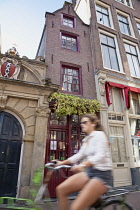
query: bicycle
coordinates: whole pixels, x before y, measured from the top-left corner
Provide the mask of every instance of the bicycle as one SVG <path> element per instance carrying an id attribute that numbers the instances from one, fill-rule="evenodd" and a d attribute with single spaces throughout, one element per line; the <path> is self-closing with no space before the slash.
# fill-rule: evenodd
<path id="1" fill-rule="evenodd" d="M 128 190 L 124 189 L 112 189 L 114 190 L 110 190 L 105 194 L 98 199 L 94 204 L 87 208 L 90 210 L 94 209 L 97 210 L 134 210 L 134 209 L 131 205 L 126 202 L 126 196 L 129 192 Z M 59 171 L 59 173 L 61 169 L 69 169 L 73 166 L 68 165 L 64 165 L 56 166 L 55 168 L 55 163 L 47 163 L 45 166 L 45 168 L 48 168 L 48 170 L 53 171 Z M 64 177 L 64 173 L 61 175 L 65 178 L 67 177 Z M 75 196 L 74 198 L 76 198 Z"/>

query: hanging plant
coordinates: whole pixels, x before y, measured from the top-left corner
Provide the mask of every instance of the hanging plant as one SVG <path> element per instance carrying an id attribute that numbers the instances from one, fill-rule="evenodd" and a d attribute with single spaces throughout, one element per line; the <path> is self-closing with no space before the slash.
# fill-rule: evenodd
<path id="1" fill-rule="evenodd" d="M 89 99 L 85 99 L 78 97 L 74 95 L 70 95 L 57 92 L 51 94 L 50 98 L 50 102 L 52 101 L 56 102 L 54 104 L 54 110 L 58 117 L 60 116 L 76 114 L 74 115 L 82 115 L 88 113 L 93 113 L 93 114 L 100 111 L 100 104 L 98 100 L 96 99 L 91 100 Z"/>

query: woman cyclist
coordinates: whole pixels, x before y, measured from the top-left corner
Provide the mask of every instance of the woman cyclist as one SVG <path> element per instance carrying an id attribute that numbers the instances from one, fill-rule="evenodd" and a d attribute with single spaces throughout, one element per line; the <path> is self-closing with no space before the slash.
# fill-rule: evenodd
<path id="1" fill-rule="evenodd" d="M 81 164 L 74 165 L 70 170 L 75 173 L 66 180 L 59 185 L 56 189 L 59 205 L 60 210 L 68 210 L 68 201 L 67 196 L 74 192 L 79 192 L 78 196 L 73 202 L 70 208 L 72 210 L 85 210 L 89 206 L 96 202 L 97 199 L 103 194 L 107 192 L 112 185 L 112 165 L 110 149 L 109 145 L 109 141 L 97 117 L 91 114 L 85 114 L 81 119 L 81 123 L 82 132 L 86 132 L 86 137 L 82 140 L 82 145 L 78 153 L 63 161 L 58 162 L 57 165 L 74 164 L 78 162 L 84 160 Z"/>

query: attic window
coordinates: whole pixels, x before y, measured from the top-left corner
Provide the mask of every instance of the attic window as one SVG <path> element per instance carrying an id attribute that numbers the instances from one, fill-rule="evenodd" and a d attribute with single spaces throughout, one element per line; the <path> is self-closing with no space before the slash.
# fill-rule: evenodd
<path id="1" fill-rule="evenodd" d="M 62 24 L 71 28 L 75 28 L 75 18 L 64 14 L 63 13 Z"/>

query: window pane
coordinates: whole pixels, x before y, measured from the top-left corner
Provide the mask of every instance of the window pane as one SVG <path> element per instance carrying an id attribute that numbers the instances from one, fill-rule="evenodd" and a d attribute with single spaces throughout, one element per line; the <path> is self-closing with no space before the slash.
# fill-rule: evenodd
<path id="1" fill-rule="evenodd" d="M 124 26 L 122 22 L 119 22 L 120 29 L 121 33 L 125 33 Z"/>
<path id="2" fill-rule="evenodd" d="M 112 47 L 115 47 L 114 38 L 108 37 L 107 36 L 108 45 Z"/>
<path id="3" fill-rule="evenodd" d="M 77 92 L 81 91 L 79 89 L 79 77 L 78 70 L 73 70 L 72 68 L 62 68 L 62 90 L 70 92 Z M 65 74 L 63 73 L 66 72 Z M 65 69 L 65 71 L 63 70 Z"/>
<path id="4" fill-rule="evenodd" d="M 111 69 L 111 65 L 110 60 L 108 48 L 107 46 L 102 45 L 102 54 L 104 63 L 104 67 Z"/>
<path id="5" fill-rule="evenodd" d="M 113 69 L 119 71 L 118 60 L 117 59 L 116 50 L 112 48 L 109 48 L 110 59 L 111 65 L 111 69 Z"/>
<path id="6" fill-rule="evenodd" d="M 99 5 L 96 5 L 96 10 L 100 12 L 101 14 L 102 9 L 103 8 Z"/>
<path id="7" fill-rule="evenodd" d="M 125 51 L 129 53 L 132 52 L 130 50 L 130 46 L 129 45 L 125 43 L 124 45 L 125 47 Z"/>
<path id="8" fill-rule="evenodd" d="M 103 19 L 104 25 L 109 26 L 110 26 L 110 24 L 108 16 L 105 16 L 104 14 Z"/>
<path id="9" fill-rule="evenodd" d="M 131 54 L 136 55 L 137 55 L 136 48 L 135 46 L 130 45 L 130 50 Z"/>
<path id="10" fill-rule="evenodd" d="M 114 97 L 114 101 L 113 101 L 115 108 L 115 112 L 123 113 L 121 112 L 123 112 L 122 103 L 122 98 L 121 94 L 120 89 L 114 88 L 113 91 L 114 95 L 113 93 Z"/>
<path id="11" fill-rule="evenodd" d="M 97 22 L 101 23 L 102 25 L 103 23 L 103 15 L 101 13 L 97 12 Z"/>
<path id="12" fill-rule="evenodd" d="M 100 34 L 100 38 L 101 42 L 102 43 L 107 45 L 108 44 L 107 40 L 107 36 L 106 36 L 102 34 Z"/>
<path id="13" fill-rule="evenodd" d="M 136 76 L 139 77 L 140 77 L 140 67 L 138 59 L 136 56 L 132 56 L 133 62 L 135 68 Z"/>
<path id="14" fill-rule="evenodd" d="M 129 62 L 129 68 L 132 76 L 136 76 L 135 68 L 134 67 L 132 57 L 130 54 L 127 54 L 128 64 Z"/>
<path id="15" fill-rule="evenodd" d="M 129 25 L 125 25 L 124 23 L 123 27 L 124 25 L 124 33 L 128 35 L 131 35 L 129 27 Z"/>

